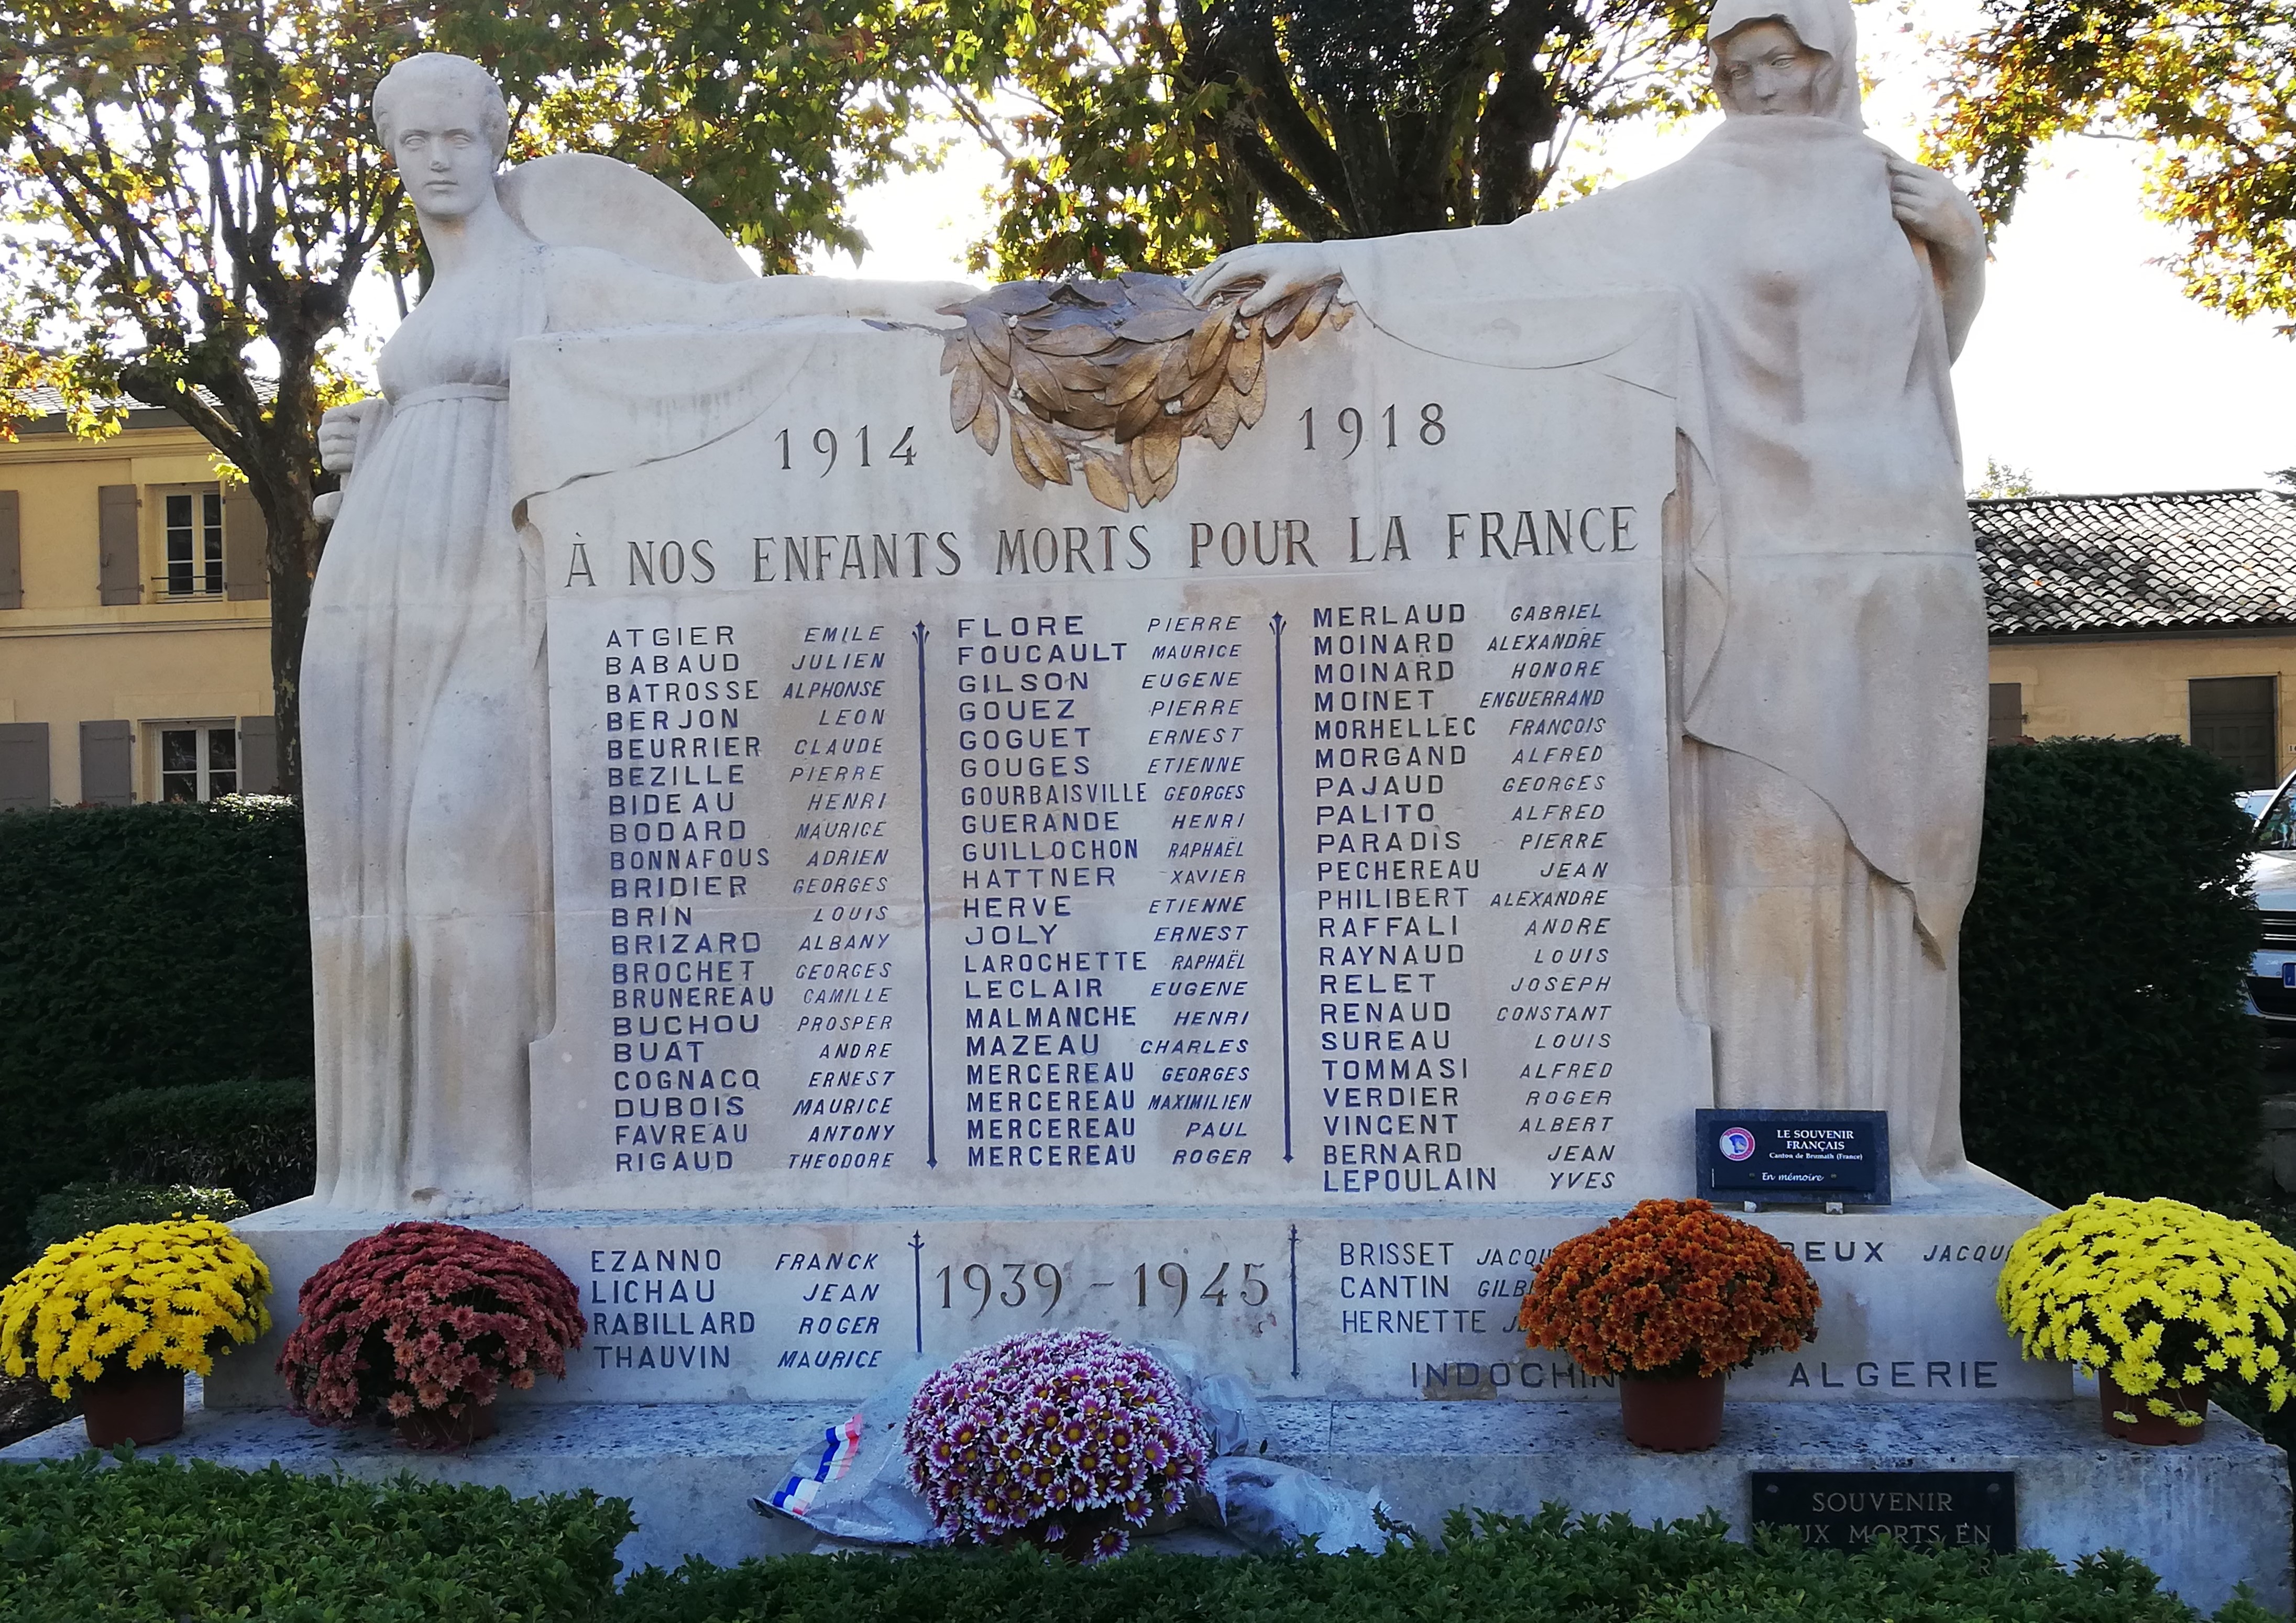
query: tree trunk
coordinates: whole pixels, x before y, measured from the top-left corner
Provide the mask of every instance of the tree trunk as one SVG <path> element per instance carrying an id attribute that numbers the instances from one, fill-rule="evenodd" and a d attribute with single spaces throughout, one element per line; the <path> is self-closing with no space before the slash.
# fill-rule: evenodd
<path id="1" fill-rule="evenodd" d="M 286 488 L 272 492 L 273 501 L 264 503 L 269 527 L 268 562 L 271 586 L 270 651 L 277 749 L 277 793 L 299 796 L 301 786 L 299 680 L 315 561 L 319 548 L 320 528 L 312 512 L 310 488 L 303 481 L 289 481 Z"/>

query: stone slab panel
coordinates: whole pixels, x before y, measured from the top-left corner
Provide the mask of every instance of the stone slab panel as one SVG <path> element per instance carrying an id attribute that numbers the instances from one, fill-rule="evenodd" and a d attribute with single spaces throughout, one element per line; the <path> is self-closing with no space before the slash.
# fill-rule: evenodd
<path id="1" fill-rule="evenodd" d="M 1690 1188 L 1690 1111 L 1712 1100 L 1705 1041 L 1679 999 L 1663 529 L 1677 469 L 1670 305 L 1650 299 L 1602 361 L 1540 367 L 1434 353 L 1358 321 L 1267 355 L 1267 415 L 1225 447 L 1187 440 L 1173 494 L 1146 509 L 1111 511 L 1079 483 L 1035 488 L 948 424 L 939 336 L 853 322 L 727 332 L 556 335 L 520 345 L 512 406 L 526 508 L 548 581 L 558 1024 L 533 1047 L 535 1203 L 573 1209 L 1395 1205 L 1586 1201 Z M 671 374 L 685 356 L 786 386 L 630 406 L 622 382 Z M 1455 311 L 1462 332 L 1583 323 L 1584 305 L 1513 302 Z M 629 416 L 586 461 L 567 445 Z"/>
<path id="2" fill-rule="evenodd" d="M 1099 1328 L 1136 1341 L 1181 1340 L 1268 1397 L 1532 1400 L 1607 1398 L 1610 1388 L 1559 1355 L 1527 1353 L 1512 1324 L 1536 1265 L 1560 1242 L 1617 1215 L 1620 1206 L 1304 1209 L 1286 1217 L 1248 1207 L 1177 1212 L 1168 1207 L 803 1213 L 618 1212 L 503 1214 L 489 1227 L 536 1245 L 565 1268 L 582 1293 L 591 1324 L 567 1381 L 539 1395 L 551 1402 L 725 1402 L 864 1397 L 911 1357 L 947 1358 L 1002 1337 L 1040 1328 Z M 1802 1255 L 1825 1299 L 1816 1343 L 1762 1359 L 1736 1380 L 1746 1394 L 1833 1402 L 2047 1400 L 2068 1394 L 2063 1366 L 2024 1363 L 1999 1322 L 1992 1291 L 2006 1246 L 2046 1208 L 1997 1179 L 1972 1178 L 1949 1194 L 1917 1197 L 1888 1212 L 1764 1211 L 1752 1217 Z M 274 1365 L 302 1280 L 385 1217 L 360 1220 L 304 1201 L 253 1216 L 236 1225 L 274 1269 L 274 1333 L 219 1364 L 210 1397 L 226 1407 L 282 1403 Z"/>

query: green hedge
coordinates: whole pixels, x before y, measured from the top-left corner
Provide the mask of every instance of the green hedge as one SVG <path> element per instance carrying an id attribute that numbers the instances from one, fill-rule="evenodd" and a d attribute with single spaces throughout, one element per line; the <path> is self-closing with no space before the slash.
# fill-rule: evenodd
<path id="1" fill-rule="evenodd" d="M 2152 1573 L 2124 1556 L 2084 1561 L 2069 1573 L 2040 1552 L 1989 1559 L 1964 1552 L 1930 1554 L 1888 1547 L 1856 1555 L 1768 1542 L 1758 1548 L 1728 1541 L 1718 1516 L 1661 1528 L 1638 1527 L 1621 1515 L 1578 1522 L 1552 1505 L 1533 1518 L 1454 1516 L 1442 1547 L 1393 1547 L 1386 1553 L 1222 1561 L 1141 1553 L 1094 1569 L 1060 1566 L 1029 1555 L 933 1553 L 906 1560 L 791 1558 L 721 1570 L 693 1562 L 672 1575 L 649 1570 L 627 1582 L 616 1623 L 1015 1623 L 1044 1619 L 1063 1623 L 2167 1623 L 2201 1616 L 2159 1589 Z M 2224 1623 L 2263 1623 L 2273 1614 L 2238 1598 L 2215 1614 Z"/>
<path id="2" fill-rule="evenodd" d="M 206 1217 L 227 1223 L 248 1214 L 253 1209 L 229 1188 L 119 1183 L 82 1182 L 45 1194 L 36 1202 L 28 1226 L 28 1242 L 35 1252 L 54 1243 L 119 1224 L 158 1222 L 175 1216 Z"/>
<path id="3" fill-rule="evenodd" d="M 114 1177 L 147 1182 L 227 1186 L 258 1209 L 311 1193 L 316 1172 L 316 1104 L 313 1081 L 306 1077 L 285 1080 L 240 1080 L 178 1087 L 135 1090 L 93 1103 L 86 1113 L 89 1128 L 105 1144 L 105 1158 Z"/>
<path id="4" fill-rule="evenodd" d="M 101 1469 L 93 1455 L 66 1464 L 0 1465 L 0 1617 L 56 1622 L 191 1623 L 239 1616 L 299 1623 L 2190 1623 L 2200 1615 L 2159 1589 L 2141 1563 L 2112 1554 L 2062 1570 L 2046 1555 L 1925 1554 L 1887 1546 L 1856 1555 L 1767 1541 L 1758 1548 L 1728 1542 L 1718 1516 L 1653 1529 L 1618 1517 L 1577 1521 L 1554 1505 L 1534 1517 L 1452 1518 L 1444 1549 L 1401 1545 L 1377 1557 L 1361 1553 L 1219 1560 L 1142 1552 L 1095 1568 L 1068 1567 L 1024 1552 L 783 1558 L 722 1569 L 694 1560 L 673 1573 L 648 1569 L 615 1593 L 613 1547 L 632 1525 L 626 1503 L 589 1495 L 515 1501 L 504 1490 L 401 1480 L 394 1486 L 142 1459 Z M 2237 1598 L 2215 1614 L 2221 1623 L 2267 1623 L 2270 1613 Z"/>
<path id="5" fill-rule="evenodd" d="M 277 1467 L 252 1473 L 163 1458 L 103 1466 L 93 1454 L 66 1463 L 0 1465 L 0 1618 L 53 1623 L 184 1623 L 253 1617 L 285 1623 L 476 1623 L 603 1618 L 611 1603 L 615 1546 L 632 1525 L 626 1503 L 589 1494 L 521 1500 L 496 1488 L 292 1476 Z"/>
<path id="6" fill-rule="evenodd" d="M 2056 1203 L 2068 1206 L 2100 1191 L 2139 1199 L 2161 1194 L 2219 1208 L 2244 1193 L 2258 1136 L 2259 1037 L 2241 1009 L 2242 984 L 2259 930 L 2244 875 L 2253 826 L 2232 799 L 2241 782 L 2232 768 L 2173 738 L 2136 740 L 2066 739 L 1991 750 L 1979 882 L 1962 931 L 1964 1125 L 1972 1160 Z"/>
<path id="7" fill-rule="evenodd" d="M 293 803 L 273 800 L 0 814 L 0 1111 L 8 1135 L 0 1179 L 0 1249 L 13 1249 L 39 1194 L 106 1172 L 104 1145 L 86 1123 L 90 1105 L 131 1089 L 211 1083 L 226 1078 L 306 1077 L 313 1072 L 308 911 L 300 812 Z"/>

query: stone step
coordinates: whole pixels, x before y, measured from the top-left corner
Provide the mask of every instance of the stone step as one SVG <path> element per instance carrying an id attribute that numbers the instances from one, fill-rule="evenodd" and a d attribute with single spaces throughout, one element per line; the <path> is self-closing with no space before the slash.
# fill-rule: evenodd
<path id="1" fill-rule="evenodd" d="M 2046 1548 L 2065 1562 L 2109 1547 L 2137 1554 L 2194 1606 L 2212 1611 L 2244 1580 L 2267 1607 L 2289 1609 L 2291 1501 L 2285 1455 L 2218 1408 L 2197 1445 L 2145 1448 L 2104 1437 L 2092 1392 L 2084 1401 L 1987 1404 L 1731 1402 L 1718 1447 L 1696 1455 L 1656 1455 L 1626 1444 L 1612 1404 L 1275 1401 L 1261 1407 L 1270 1456 L 1381 1494 L 1399 1519 L 1432 1536 L 1454 1507 L 1528 1513 L 1554 1500 L 1585 1512 L 1625 1512 L 1644 1521 L 1695 1516 L 1711 1506 L 1741 1530 L 1751 1520 L 1751 1471 L 1808 1470 L 2006 1471 L 2015 1472 L 2020 1545 Z M 496 1484 L 523 1495 L 589 1488 L 631 1499 L 640 1526 L 619 1551 L 627 1566 L 675 1565 L 690 1552 L 720 1563 L 812 1548 L 809 1529 L 751 1511 L 748 1499 L 778 1484 L 792 1459 L 844 1416 L 840 1405 L 822 1403 L 616 1405 L 504 1402 L 500 1434 L 458 1455 L 416 1455 L 381 1430 L 324 1430 L 278 1410 L 208 1410 L 193 1381 L 184 1435 L 156 1450 L 254 1470 L 275 1461 L 291 1471 Z M 77 1420 L 0 1451 L 9 1461 L 67 1458 L 87 1446 Z"/>

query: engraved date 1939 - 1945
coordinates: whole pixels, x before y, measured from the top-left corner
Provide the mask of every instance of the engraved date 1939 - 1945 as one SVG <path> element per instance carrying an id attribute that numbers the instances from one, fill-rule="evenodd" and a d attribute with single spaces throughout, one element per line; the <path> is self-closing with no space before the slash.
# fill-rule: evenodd
<path id="1" fill-rule="evenodd" d="M 1271 1294 L 1264 1263 L 1220 1261 L 1208 1280 L 1200 1272 L 1193 1282 L 1185 1264 L 1172 1259 L 1153 1266 L 1143 1261 L 1128 1270 L 1113 1269 L 1118 1277 L 1077 1281 L 1070 1277 L 1074 1271 L 1052 1261 L 949 1264 L 938 1270 L 941 1308 L 955 1311 L 971 1308 L 967 1318 L 978 1318 L 994 1304 L 1012 1310 L 1036 1307 L 1038 1317 L 1049 1316 L 1064 1298 L 1106 1291 L 1119 1292 L 1112 1301 L 1131 1298 L 1128 1305 L 1140 1310 L 1168 1304 L 1171 1316 L 1181 1316 L 1193 1299 L 1221 1309 L 1231 1304 L 1252 1309 L 1267 1304 Z M 1192 1283 L 1201 1283 L 1191 1296 Z"/>

